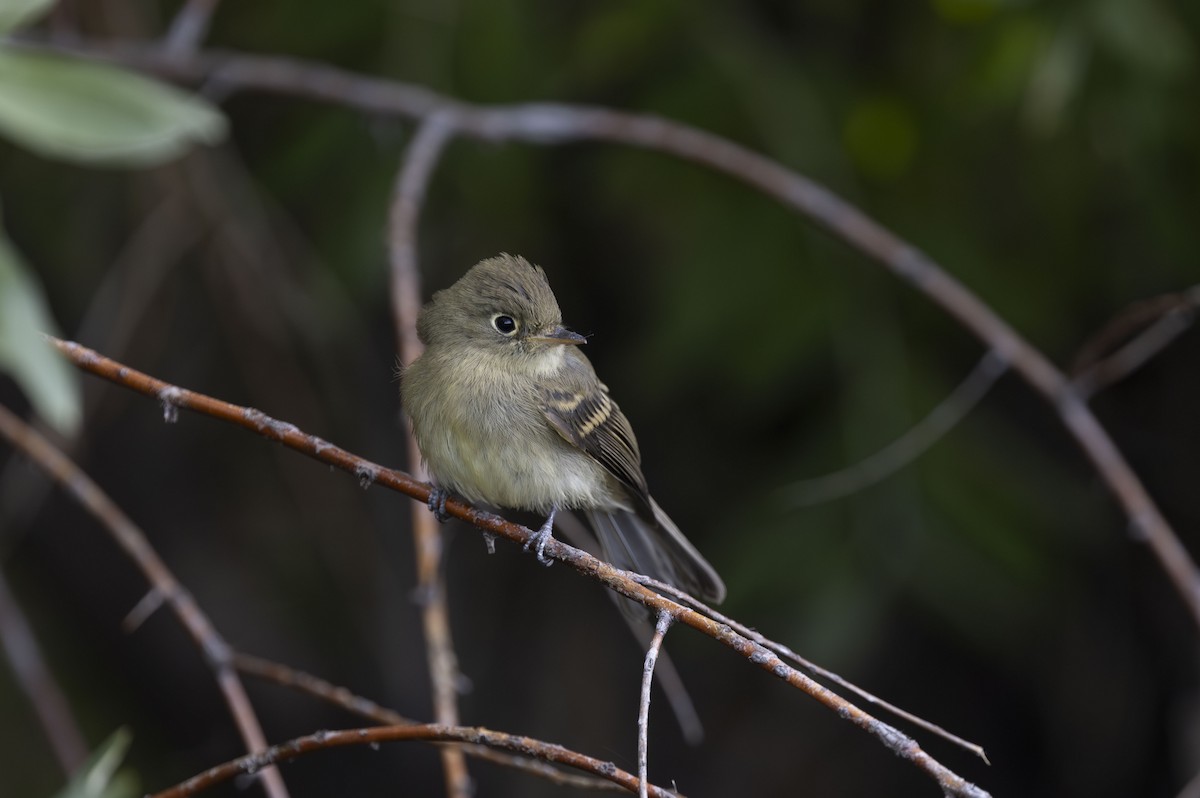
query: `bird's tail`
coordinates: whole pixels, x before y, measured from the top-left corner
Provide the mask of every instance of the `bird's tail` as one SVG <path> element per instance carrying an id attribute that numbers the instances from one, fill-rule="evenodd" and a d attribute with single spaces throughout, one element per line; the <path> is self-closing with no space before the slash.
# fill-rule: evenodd
<path id="1" fill-rule="evenodd" d="M 601 548 L 603 558 L 616 567 L 640 573 L 670 584 L 701 599 L 718 603 L 724 599 L 726 592 L 725 586 L 716 571 L 684 536 L 657 504 L 651 501 L 656 523 L 650 522 L 632 511 L 591 509 L 584 512 Z"/>

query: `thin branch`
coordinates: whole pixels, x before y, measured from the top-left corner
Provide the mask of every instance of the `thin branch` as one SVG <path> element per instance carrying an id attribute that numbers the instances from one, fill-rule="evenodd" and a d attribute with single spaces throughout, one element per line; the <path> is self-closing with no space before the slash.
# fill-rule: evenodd
<path id="1" fill-rule="evenodd" d="M 95 482 L 47 439 L 0 405 L 0 434 L 39 466 L 103 526 L 142 572 L 155 592 L 164 597 L 204 655 L 228 706 L 245 745 L 252 752 L 266 749 L 266 740 L 248 697 L 229 659 L 229 646 L 216 630 L 190 594 L 176 579 L 150 545 L 145 535 Z M 262 772 L 262 785 L 270 798 L 287 798 L 288 792 L 277 769 L 272 768 Z"/>
<path id="2" fill-rule="evenodd" d="M 712 133 L 652 115 L 627 113 L 599 107 L 544 103 L 491 106 L 472 105 L 421 87 L 375 78 L 302 60 L 214 51 L 194 53 L 190 58 L 174 58 L 160 48 L 126 44 L 59 47 L 26 43 L 98 59 L 109 59 L 186 81 L 215 81 L 232 89 L 272 91 L 324 101 L 369 112 L 424 118 L 437 111 L 452 111 L 460 134 L 487 140 L 509 140 L 550 145 L 590 140 L 635 146 L 699 163 L 751 186 L 801 214 L 854 249 L 875 260 L 934 302 L 986 345 L 1050 403 L 1125 512 L 1139 539 L 1147 543 L 1192 615 L 1193 621 L 1200 627 L 1200 571 L 1138 477 L 1066 375 L 960 281 L 929 257 L 823 186 L 769 158 Z"/>
<path id="3" fill-rule="evenodd" d="M 962 382 L 926 416 L 889 445 L 851 466 L 823 476 L 798 481 L 780 489 L 783 499 L 795 506 L 809 506 L 844 497 L 882 481 L 916 459 L 942 438 L 968 414 L 1007 370 L 1007 364 L 989 351 Z"/>
<path id="4" fill-rule="evenodd" d="M 219 0 L 187 0 L 173 19 L 164 38 L 164 50 L 174 57 L 184 57 L 192 54 L 205 37 Z"/>
<path id="5" fill-rule="evenodd" d="M 547 543 L 543 553 L 656 612 L 665 612 L 735 651 L 755 665 L 805 693 L 850 722 L 878 738 L 891 751 L 927 773 L 947 794 L 969 798 L 985 798 L 988 793 L 949 770 L 921 749 L 914 740 L 893 727 L 877 719 L 787 664 L 767 647 L 739 633 L 729 625 L 670 600 L 638 583 L 632 575 L 554 538 Z M 295 425 L 270 418 L 256 409 L 235 405 L 167 383 L 123 365 L 78 344 L 46 336 L 62 353 L 81 369 L 154 398 L 164 405 L 164 415 L 184 408 L 216 417 L 247 429 L 357 476 L 364 487 L 374 483 L 428 503 L 431 487 L 402 472 L 387 469 L 298 429 Z M 532 539 L 535 532 L 451 497 L 445 504 L 446 513 L 523 546 Z"/>
<path id="6" fill-rule="evenodd" d="M 446 114 L 432 114 L 421 124 L 407 151 L 396 178 L 390 214 L 389 243 L 392 275 L 391 286 L 392 307 L 401 361 L 410 364 L 420 355 L 422 346 L 415 330 L 421 295 L 416 246 L 419 216 L 425 192 L 439 157 L 453 130 Z M 417 573 L 417 592 L 420 601 L 434 703 L 434 717 L 438 723 L 449 726 L 458 725 L 457 693 L 460 675 L 452 640 L 445 586 L 439 575 L 444 542 L 435 519 L 425 506 L 413 502 L 411 509 Z M 444 746 L 441 751 L 448 793 L 453 798 L 468 798 L 473 792 L 462 749 L 456 746 Z M 413 469 L 421 460 L 420 451 L 410 429 L 406 431 L 408 457 Z"/>
<path id="7" fill-rule="evenodd" d="M 644 575 L 633 574 L 632 578 L 639 583 L 652 588 L 720 622 L 728 625 L 738 633 L 769 649 L 798 665 L 813 675 L 826 679 L 857 695 L 865 701 L 936 735 L 976 755 L 986 763 L 991 765 L 982 746 L 966 740 L 931 722 L 878 697 L 835 673 L 815 664 L 785 645 L 768 639 L 760 633 L 723 614 L 672 585 Z"/>
<path id="8" fill-rule="evenodd" d="M 65 775 L 74 774 L 87 758 L 88 752 L 87 744 L 64 693 L 44 660 L 36 638 L 12 592 L 2 571 L 0 571 L 0 644 L 18 684 L 29 699 L 54 754 Z M 5 430 L 12 419 L 6 408 L 0 405 L 0 431 Z"/>
<path id="9" fill-rule="evenodd" d="M 413 740 L 468 743 L 486 746 L 573 767 L 614 782 L 630 792 L 637 791 L 637 778 L 613 763 L 586 756 L 557 745 L 530 738 L 477 727 L 460 727 L 437 724 L 374 727 L 318 732 L 273 747 L 259 754 L 247 755 L 214 767 L 188 780 L 156 794 L 152 798 L 186 798 L 239 775 L 258 773 L 263 767 L 288 761 L 310 752 L 354 745 L 374 745 L 385 742 Z M 678 794 L 653 785 L 649 794 L 661 798 L 682 798 Z"/>
<path id="10" fill-rule="evenodd" d="M 393 710 L 379 705 L 367 698 L 353 694 L 347 689 L 286 665 L 236 651 L 233 655 L 234 666 L 244 674 L 265 680 L 304 693 L 341 708 L 351 713 L 386 726 L 419 725 L 418 721 L 410 719 Z M 561 786 L 595 790 L 625 791 L 618 784 L 598 778 L 565 772 L 545 762 L 502 752 L 485 746 L 469 744 L 442 744 L 459 748 L 467 755 L 538 776 Z"/>
<path id="11" fill-rule="evenodd" d="M 648 780 L 648 734 L 651 685 L 656 664 L 666 633 L 675 619 L 670 613 L 661 610 L 658 614 L 654 633 L 649 644 L 644 663 L 639 705 L 638 722 L 638 790 L 639 798 L 647 798 Z"/>
<path id="12" fill-rule="evenodd" d="M 1197 309 L 1200 305 L 1200 285 L 1185 292 L 1166 295 L 1135 303 L 1108 323 L 1082 347 L 1072 368 L 1076 388 L 1082 396 L 1089 397 L 1132 374 L 1168 346 L 1194 323 Z"/>

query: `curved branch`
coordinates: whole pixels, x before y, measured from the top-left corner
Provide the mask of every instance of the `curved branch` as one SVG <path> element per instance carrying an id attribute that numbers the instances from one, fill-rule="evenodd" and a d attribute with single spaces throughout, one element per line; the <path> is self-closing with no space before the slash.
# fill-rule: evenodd
<path id="1" fill-rule="evenodd" d="M 560 746 L 530 738 L 477 727 L 462 727 L 437 724 L 374 727 L 318 732 L 273 747 L 259 754 L 243 756 L 212 768 L 167 790 L 154 794 L 153 798 L 184 798 L 240 775 L 254 775 L 264 767 L 285 762 L 314 751 L 354 745 L 372 745 L 384 742 L 412 740 L 468 743 L 487 746 L 573 767 L 617 783 L 631 792 L 637 791 L 638 777 L 618 768 L 615 764 L 583 755 Z M 648 792 L 657 798 L 680 798 L 677 794 L 655 786 Z"/>
<path id="2" fill-rule="evenodd" d="M 803 215 L 851 247 L 876 260 L 943 309 L 1005 361 L 1053 406 L 1064 424 L 1123 509 L 1140 540 L 1145 540 L 1200 627 L 1200 575 L 1194 561 L 1126 460 L 1069 378 L 983 301 L 935 261 L 826 188 L 773 160 L 715 134 L 653 115 L 629 113 L 599 107 L 546 103 L 487 106 L 469 104 L 418 86 L 361 75 L 329 66 L 288 58 L 209 51 L 176 58 L 158 46 L 120 45 L 50 48 L 87 57 L 113 60 L 184 81 L 220 83 L 231 89 L 269 91 L 318 100 L 365 111 L 421 119 L 441 110 L 455 114 L 459 133 L 487 140 L 511 140 L 542 144 L 597 140 L 644 148 L 698 163 L 752 186 Z"/>
<path id="3" fill-rule="evenodd" d="M 848 721 L 878 738 L 889 750 L 914 764 L 937 782 L 947 794 L 969 798 L 986 798 L 988 793 L 954 773 L 921 749 L 913 739 L 860 709 L 784 662 L 775 652 L 704 613 L 676 603 L 638 583 L 634 576 L 554 538 L 547 542 L 543 552 L 657 613 L 663 612 L 736 651 L 752 663 L 812 697 Z M 160 400 L 166 415 L 181 408 L 200 412 L 240 426 L 357 476 L 364 487 L 374 483 L 400 492 L 428 503 L 431 487 L 402 472 L 385 468 L 302 431 L 292 424 L 276 420 L 255 409 L 235 405 L 164 382 L 105 357 L 81 345 L 46 336 L 62 353 L 83 370 Z M 445 504 L 446 513 L 523 546 L 533 539 L 535 532 L 451 497 Z"/>
<path id="4" fill-rule="evenodd" d="M 977 405 L 1007 369 L 1007 364 L 988 351 L 962 382 L 927 415 L 911 427 L 901 436 L 883 448 L 853 465 L 825 475 L 799 480 L 781 488 L 778 493 L 792 506 L 809 506 L 840 498 L 880 482 L 913 461 L 944 436 Z"/>
<path id="5" fill-rule="evenodd" d="M 240 652 L 233 652 L 234 666 L 243 673 L 311 696 L 341 708 L 348 712 L 386 726 L 419 725 L 418 721 L 410 719 L 393 710 L 379 705 L 369 699 L 352 693 L 347 689 L 286 665 Z M 594 790 L 623 790 L 621 786 L 610 781 L 588 776 L 567 773 L 545 762 L 503 752 L 484 746 L 463 743 L 452 745 L 468 755 L 538 776 L 559 785 Z"/>

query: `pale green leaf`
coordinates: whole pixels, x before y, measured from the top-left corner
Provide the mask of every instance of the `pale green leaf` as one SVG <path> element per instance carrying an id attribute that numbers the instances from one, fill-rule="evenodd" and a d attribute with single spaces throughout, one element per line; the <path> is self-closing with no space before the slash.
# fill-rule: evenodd
<path id="1" fill-rule="evenodd" d="M 0 371 L 11 375 L 27 396 L 38 415 L 62 434 L 70 436 L 79 426 L 81 415 L 81 389 L 77 373 L 41 337 L 41 332 L 52 333 L 57 331 L 40 286 L 5 236 L 0 231 Z"/>
<path id="2" fill-rule="evenodd" d="M 197 143 L 214 143 L 223 137 L 226 127 L 222 113 L 200 98 L 116 67 L 49 55 L 0 49 L 0 131 L 20 144 L 47 157 L 65 159 L 91 164 L 151 166 L 173 159 Z"/>
<path id="3" fill-rule="evenodd" d="M 27 23 L 31 22 L 42 15 L 54 4 L 55 0 L 0 0 L 0 35 L 5 34 Z"/>
<path id="4" fill-rule="evenodd" d="M 74 776 L 64 789 L 53 798 L 135 798 L 140 792 L 138 780 L 132 772 L 117 770 L 123 761 L 131 740 L 131 733 L 126 728 L 119 728 L 92 754 L 88 761 Z"/>

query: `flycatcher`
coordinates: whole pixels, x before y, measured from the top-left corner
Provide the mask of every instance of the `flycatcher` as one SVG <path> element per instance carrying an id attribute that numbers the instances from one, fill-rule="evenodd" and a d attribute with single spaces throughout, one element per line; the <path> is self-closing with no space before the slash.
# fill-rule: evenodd
<path id="1" fill-rule="evenodd" d="M 602 556 L 614 566 L 648 575 L 707 600 L 719 602 L 726 596 L 723 581 L 651 497 L 642 471 L 639 448 L 630 425 L 579 348 L 586 338 L 563 327 L 560 309 L 543 270 L 520 257 L 504 254 L 478 263 L 450 288 L 436 293 L 417 318 L 418 334 L 427 349 L 401 375 L 401 398 L 430 475 L 438 489 L 431 507 L 451 492 L 473 502 L 531 511 L 548 516 L 534 540 L 540 561 L 558 510 L 582 511 L 600 544 Z"/>

